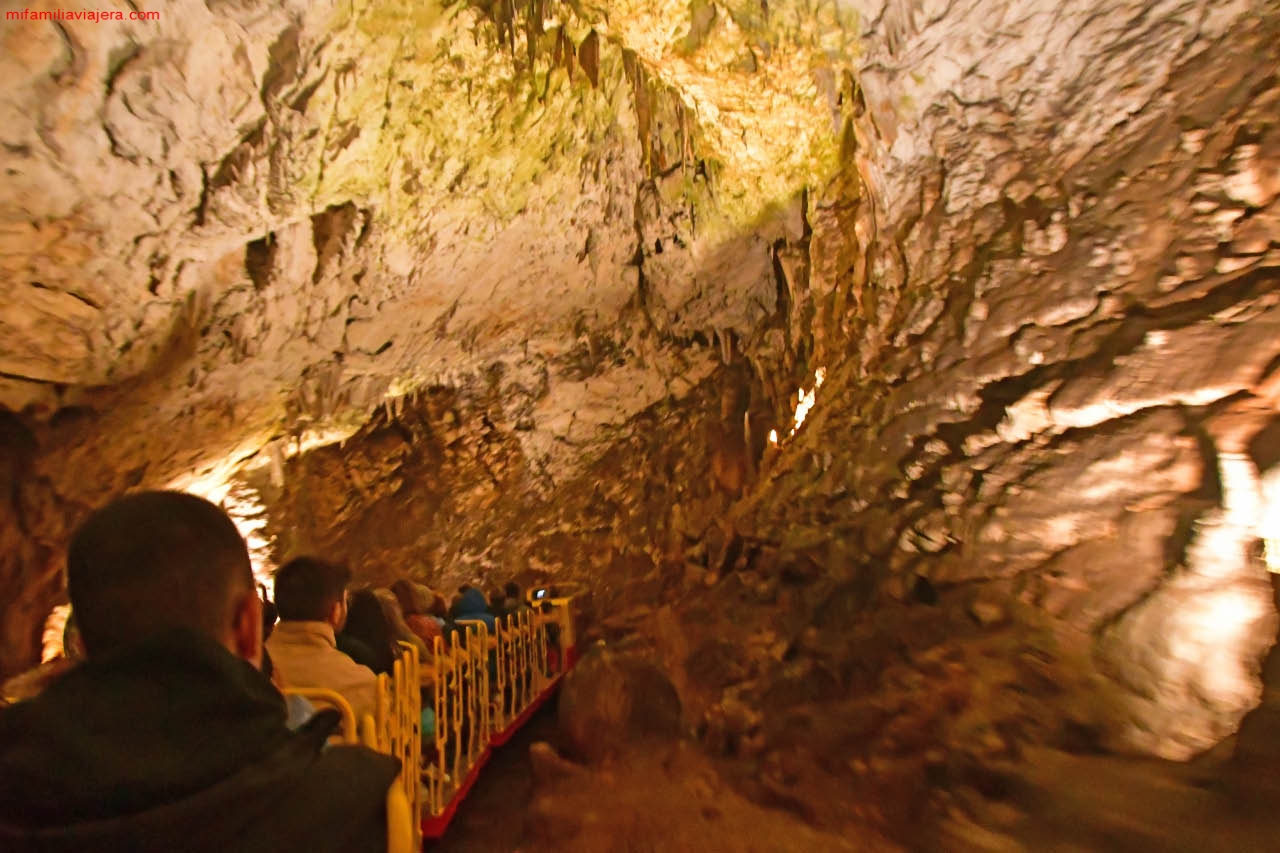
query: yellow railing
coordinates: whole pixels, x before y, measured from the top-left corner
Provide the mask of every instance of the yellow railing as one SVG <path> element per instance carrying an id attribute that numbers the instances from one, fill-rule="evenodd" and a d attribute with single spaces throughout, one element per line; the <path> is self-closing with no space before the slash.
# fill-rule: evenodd
<path id="1" fill-rule="evenodd" d="M 424 790 L 423 805 L 430 815 L 439 815 L 477 762 L 488 744 L 491 720 L 488 697 L 490 684 L 488 662 L 489 640 L 487 626 L 482 622 L 459 622 L 464 636 L 460 641 L 457 635 L 447 648 L 441 638 L 435 638 L 432 660 L 426 677 L 433 689 L 435 720 L 433 750 L 426 763 L 423 775 Z"/>
<path id="2" fill-rule="evenodd" d="M 486 752 L 495 736 L 509 728 L 544 691 L 556 673 L 548 669 L 548 623 L 560 621 L 559 611 L 569 612 L 567 606 L 553 608 L 553 615 L 544 615 L 527 608 L 497 620 L 496 631 L 491 633 L 481 620 L 460 620 L 457 625 L 464 636 L 447 647 L 441 638 L 435 639 L 432 659 L 423 668 L 424 685 L 432 686 L 436 719 L 433 749 L 424 767 L 422 806 L 428 816 L 442 815 L 452 798 Z"/>
<path id="3" fill-rule="evenodd" d="M 493 645 L 495 654 L 496 689 L 492 693 L 492 723 L 494 732 L 499 732 L 507 728 L 544 689 L 549 678 L 546 668 L 547 654 L 547 634 L 534 612 L 526 609 L 499 620 L 496 641 Z"/>
<path id="4" fill-rule="evenodd" d="M 411 804 L 416 802 L 417 772 L 417 758 L 407 762 L 401 757 L 401 771 L 389 789 L 386 796 L 387 846 L 388 853 L 414 853 L 421 849 L 421 838 L 416 819 L 416 811 Z M 344 743 L 359 744 L 381 752 L 400 755 L 384 747 L 384 742 L 380 736 L 385 729 L 376 723 L 374 717 L 366 714 L 357 725 L 354 712 L 348 701 L 336 691 L 318 688 L 290 688 L 285 692 L 304 697 L 316 705 L 332 707 L 341 713 L 341 737 Z M 379 707 L 383 706 L 382 697 L 384 689 L 390 689 L 387 676 L 379 676 Z M 405 672 L 416 669 L 416 649 L 412 649 L 412 667 L 406 663 Z M 398 668 L 403 661 L 407 655 L 397 662 Z"/>
<path id="5" fill-rule="evenodd" d="M 576 645 L 576 639 L 571 609 L 573 600 L 572 596 L 541 600 L 542 602 L 551 605 L 551 613 L 539 613 L 537 618 L 544 624 L 556 624 L 559 628 L 559 635 L 556 644 L 561 652 L 558 671 L 563 671 L 565 664 L 563 657 L 564 650 Z"/>
<path id="6" fill-rule="evenodd" d="M 369 737 L 376 742 L 375 748 L 399 758 L 403 771 L 400 780 L 407 802 L 416 805 L 419 800 L 419 773 L 422 749 L 421 714 L 421 666 L 416 645 L 401 643 L 401 654 L 395 661 L 391 678 L 384 674 L 378 677 L 377 711 L 376 718 L 364 720 L 370 728 Z"/>
<path id="7" fill-rule="evenodd" d="M 435 637 L 431 657 L 419 662 L 417 646 L 404 643 L 391 676 L 379 675 L 375 713 L 357 721 L 349 705 L 339 694 L 326 690 L 290 689 L 294 693 L 343 712 L 342 738 L 397 757 L 403 769 L 388 795 L 389 849 L 396 853 L 416 850 L 422 841 L 414 816 L 439 817 L 486 754 L 496 735 L 506 731 L 538 698 L 565 667 L 564 651 L 574 641 L 569 597 L 540 602 L 552 604 L 549 614 L 526 608 L 498 620 L 496 631 L 491 633 L 482 621 L 458 621 L 461 637 L 454 636 L 450 645 Z M 421 723 L 423 691 L 432 699 L 435 721 L 433 734 L 424 741 Z M 556 664 L 551 666 L 549 625 L 559 625 Z M 404 826 L 410 827 L 411 836 L 406 847 Z"/>

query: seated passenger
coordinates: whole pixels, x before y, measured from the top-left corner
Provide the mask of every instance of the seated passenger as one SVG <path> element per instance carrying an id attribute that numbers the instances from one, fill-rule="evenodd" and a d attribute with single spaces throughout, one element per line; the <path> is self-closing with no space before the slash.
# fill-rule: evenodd
<path id="1" fill-rule="evenodd" d="M 423 613 L 433 619 L 442 626 L 445 622 L 445 618 L 436 614 L 433 609 L 433 602 L 439 597 L 432 589 L 423 584 L 415 583 L 414 588 L 418 597 L 418 603 L 423 609 Z"/>
<path id="2" fill-rule="evenodd" d="M 429 649 L 433 648 L 433 642 L 436 637 L 443 637 L 442 625 L 426 613 L 427 603 L 422 600 L 414 584 L 406 579 L 400 579 L 393 584 L 391 588 L 398 601 L 406 624 L 414 633 L 422 639 Z"/>
<path id="3" fill-rule="evenodd" d="M 505 591 L 498 587 L 491 587 L 488 591 L 486 595 L 489 610 L 496 618 L 505 615 L 506 608 Z"/>
<path id="4" fill-rule="evenodd" d="M 455 621 L 473 620 L 483 622 L 486 626 L 490 635 L 494 633 L 496 625 L 495 617 L 489 608 L 484 595 L 479 589 L 467 584 L 460 588 L 458 597 L 454 601 L 450 614 Z"/>
<path id="5" fill-rule="evenodd" d="M 419 651 L 420 659 L 426 660 L 432 653 L 425 642 L 409 628 L 405 621 L 396 596 L 388 588 L 378 588 L 373 591 L 391 628 L 393 638 L 398 642 L 407 642 L 416 646 Z"/>
<path id="6" fill-rule="evenodd" d="M 275 578 L 275 598 L 280 620 L 267 645 L 275 667 L 280 670 L 286 683 L 294 688 L 325 688 L 339 693 L 351 706 L 358 722 L 365 714 L 376 714 L 377 678 L 371 669 L 357 663 L 337 648 L 335 633 L 344 626 L 347 615 L 346 587 L 351 575 L 346 567 L 309 557 L 300 557 L 289 561 L 277 571 Z"/>
<path id="7" fill-rule="evenodd" d="M 376 675 L 389 672 L 380 662 L 372 648 L 358 638 L 340 631 L 335 634 L 335 644 L 338 650 L 360 665 L 366 667 Z"/>
<path id="8" fill-rule="evenodd" d="M 266 649 L 265 644 L 274 630 L 278 615 L 274 603 L 270 600 L 265 586 L 260 584 L 259 589 L 261 594 L 263 631 L 262 638 L 264 644 L 260 669 L 267 678 L 272 679 L 278 688 L 280 687 L 269 652 Z"/>
<path id="9" fill-rule="evenodd" d="M 504 590 L 505 596 L 505 606 L 502 615 L 509 615 L 532 609 L 531 605 L 528 602 L 520 585 L 514 582 L 508 582 L 505 586 Z"/>
<path id="10" fill-rule="evenodd" d="M 68 589 L 82 636 L 87 659 L 34 699 L 0 711 L 0 848 L 8 853 L 103 851 L 218 853 L 225 851 L 295 851 L 301 853 L 385 850 L 386 794 L 399 769 L 396 760 L 359 747 L 322 748 L 336 721 L 332 713 L 319 715 L 297 734 L 286 729 L 283 699 L 260 671 L 262 620 L 245 542 L 224 512 L 201 498 L 173 492 L 147 492 L 126 497 L 92 514 L 72 537 L 67 564 Z"/>
<path id="11" fill-rule="evenodd" d="M 363 589 L 350 594 L 347 621 L 337 639 L 339 648 L 361 662 L 349 649 L 351 641 L 355 641 L 367 648 L 371 662 L 366 663 L 376 674 L 391 673 L 400 651 L 392 637 L 392 629 L 377 597 L 371 589 Z"/>

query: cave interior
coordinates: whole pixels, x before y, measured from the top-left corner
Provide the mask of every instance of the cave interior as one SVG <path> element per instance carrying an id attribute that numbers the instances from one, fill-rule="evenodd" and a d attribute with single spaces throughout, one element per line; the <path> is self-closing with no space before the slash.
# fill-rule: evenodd
<path id="1" fill-rule="evenodd" d="M 105 0 L 95 6 L 158 12 L 148 22 L 41 19 L 28 14 L 93 6 L 35 0 L 0 25 L 0 678 L 39 664 L 51 615 L 63 612 L 66 541 L 89 511 L 132 489 L 184 489 L 223 505 L 247 539 L 261 581 L 292 554 L 317 553 L 349 564 L 362 584 L 580 583 L 586 641 L 656 667 L 680 696 L 681 752 L 665 764 L 583 768 L 528 808 L 561 810 L 524 849 L 847 849 L 1255 849 L 1270 847 L 1280 777 L 1280 663 L 1276 643 L 1280 518 L 1280 9 L 1272 0 L 470 0 Z M 595 825 L 581 816 L 604 783 L 618 805 Z"/>

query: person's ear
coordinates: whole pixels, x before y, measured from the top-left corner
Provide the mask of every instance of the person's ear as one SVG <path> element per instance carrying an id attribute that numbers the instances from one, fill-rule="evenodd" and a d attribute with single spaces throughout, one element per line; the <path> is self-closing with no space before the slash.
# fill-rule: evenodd
<path id="1" fill-rule="evenodd" d="M 262 637 L 263 631 L 262 602 L 255 593 L 245 593 L 238 601 L 235 607 L 232 628 L 232 646 L 230 650 L 239 657 L 249 662 L 256 668 L 261 669 L 262 661 Z"/>
<path id="2" fill-rule="evenodd" d="M 341 631 L 345 624 L 345 620 L 346 616 L 344 603 L 341 599 L 331 605 L 328 621 L 336 633 Z"/>

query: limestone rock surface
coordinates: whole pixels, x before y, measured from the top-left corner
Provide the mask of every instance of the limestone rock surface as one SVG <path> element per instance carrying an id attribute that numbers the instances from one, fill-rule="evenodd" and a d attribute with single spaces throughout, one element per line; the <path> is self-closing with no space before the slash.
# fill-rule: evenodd
<path id="1" fill-rule="evenodd" d="M 248 534 L 260 572 L 305 549 L 347 558 L 370 583 L 408 574 L 441 587 L 522 576 L 579 581 L 591 592 L 583 633 L 658 666 L 708 749 L 755 781 L 750 797 L 834 827 L 849 796 L 865 797 L 858 825 L 924 827 L 927 813 L 993 818 L 1007 763 L 1035 744 L 1191 759 L 1228 737 L 1264 695 L 1259 671 L 1278 624 L 1266 564 L 1276 564 L 1280 403 L 1280 8 L 1241 0 L 867 0 L 797 3 L 439 4 L 393 0 L 317 3 L 155 3 L 160 19 L 143 23 L 0 22 L 0 495 L 0 671 L 34 664 L 41 621 L 62 596 L 60 556 L 74 524 L 93 506 L 130 488 L 176 486 L 222 500 Z"/>

